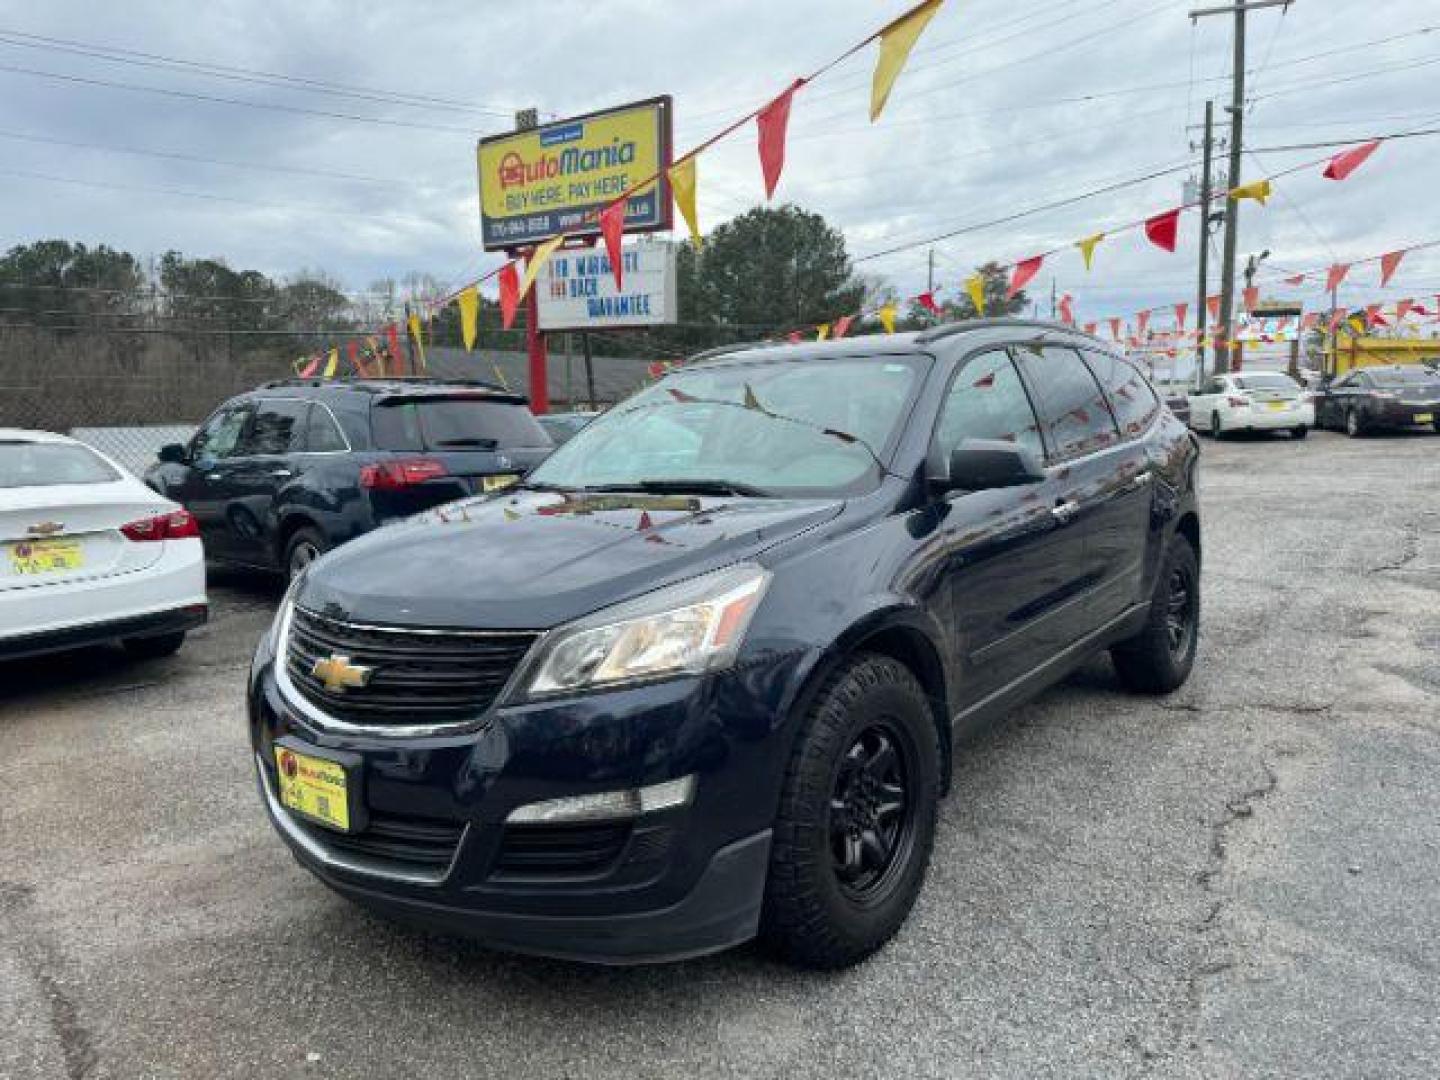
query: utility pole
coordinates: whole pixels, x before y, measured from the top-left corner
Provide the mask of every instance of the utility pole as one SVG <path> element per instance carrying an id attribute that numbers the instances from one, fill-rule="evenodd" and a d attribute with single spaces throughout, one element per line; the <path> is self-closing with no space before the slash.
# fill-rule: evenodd
<path id="1" fill-rule="evenodd" d="M 1231 122 L 1227 192 L 1239 185 L 1243 144 L 1246 14 L 1251 10 L 1279 6 L 1286 8 L 1295 0 L 1238 0 L 1236 4 L 1220 7 L 1196 9 L 1189 13 L 1192 22 L 1201 17 L 1222 14 L 1233 14 L 1232 103 L 1227 107 L 1231 117 Z M 1220 329 L 1226 339 L 1230 336 L 1234 302 L 1234 283 L 1236 248 L 1238 240 L 1238 201 L 1226 194 L 1226 228 L 1222 257 Z M 1215 350 L 1215 370 L 1219 372 L 1230 367 L 1229 340 L 1222 340 Z"/>
<path id="2" fill-rule="evenodd" d="M 935 256 L 934 249 L 932 246 L 928 252 L 927 287 L 927 292 L 933 293 L 934 289 L 934 272 Z"/>
<path id="3" fill-rule="evenodd" d="M 549 412 L 548 374 L 548 355 L 546 335 L 539 329 L 539 314 L 538 293 L 541 283 L 537 278 L 527 293 L 525 301 L 530 406 L 533 412 L 542 415 Z M 515 112 L 515 131 L 534 130 L 538 125 L 537 109 L 529 108 Z"/>
<path id="4" fill-rule="evenodd" d="M 1057 317 L 1057 306 L 1056 279 L 1052 276 L 1051 284 L 1050 303 L 1050 318 L 1053 322 Z"/>
<path id="5" fill-rule="evenodd" d="M 1213 100 L 1207 100 L 1205 107 L 1203 162 L 1200 186 L 1200 230 L 1198 284 L 1196 308 L 1197 330 L 1196 365 L 1195 381 L 1197 390 L 1202 386 L 1206 375 L 1205 352 L 1205 337 L 1207 313 L 1208 267 L 1210 225 L 1210 204 L 1212 193 L 1213 125 Z"/>

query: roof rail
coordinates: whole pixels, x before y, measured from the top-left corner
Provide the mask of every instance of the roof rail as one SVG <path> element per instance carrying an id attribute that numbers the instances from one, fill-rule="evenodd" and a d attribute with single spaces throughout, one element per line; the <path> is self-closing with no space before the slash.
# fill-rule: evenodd
<path id="1" fill-rule="evenodd" d="M 920 332 L 914 340 L 918 343 L 924 344 L 940 340 L 965 332 L 1000 327 L 1027 328 L 1051 331 L 1058 331 L 1079 336 L 1089 336 L 1072 326 L 1046 320 L 1001 317 L 963 320 L 934 327 Z"/>
<path id="2" fill-rule="evenodd" d="M 686 359 L 685 363 L 715 359 L 735 353 L 760 348 L 774 347 L 781 343 L 765 340 L 744 342 L 715 347 L 695 354 Z"/>
<path id="3" fill-rule="evenodd" d="M 382 376 L 366 377 L 360 376 L 287 378 L 268 381 L 259 385 L 256 389 L 269 389 L 287 387 L 302 387 L 350 386 L 360 389 L 374 389 L 392 385 L 466 386 L 495 391 L 501 393 L 514 393 L 497 383 L 485 380 L 412 375 L 408 376 Z"/>

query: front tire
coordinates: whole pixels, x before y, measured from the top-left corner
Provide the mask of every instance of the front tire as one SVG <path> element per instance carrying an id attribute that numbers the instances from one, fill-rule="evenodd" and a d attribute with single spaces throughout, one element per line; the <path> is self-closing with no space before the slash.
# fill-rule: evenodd
<path id="1" fill-rule="evenodd" d="M 284 566 L 287 580 L 292 580 L 312 562 L 329 550 L 330 546 L 319 530 L 309 527 L 301 527 L 292 535 L 286 545 Z"/>
<path id="2" fill-rule="evenodd" d="M 1224 433 L 1222 423 L 1218 412 L 1212 412 L 1210 422 L 1210 433 L 1213 439 L 1218 440 L 1222 439 Z"/>
<path id="3" fill-rule="evenodd" d="M 123 639 L 121 643 L 123 649 L 132 659 L 143 660 L 158 659 L 174 655 L 182 646 L 186 636 L 184 631 L 158 635 Z"/>
<path id="4" fill-rule="evenodd" d="M 1293 439 L 1301 440 L 1306 438 L 1308 434 L 1308 427 L 1301 425 L 1291 430 Z"/>
<path id="5" fill-rule="evenodd" d="M 1122 684 L 1129 690 L 1150 694 L 1168 694 L 1183 685 L 1192 670 L 1197 647 L 1200 619 L 1199 566 L 1194 549 L 1184 536 L 1177 535 L 1172 540 L 1160 569 L 1152 595 L 1146 625 L 1137 635 L 1110 648 L 1112 661 Z"/>
<path id="6" fill-rule="evenodd" d="M 1351 438 L 1361 437 L 1365 432 L 1365 427 L 1357 411 L 1353 409 L 1346 409 L 1344 424 L 1346 434 Z"/>
<path id="7" fill-rule="evenodd" d="M 940 743 L 928 699 L 912 673 L 899 662 L 884 656 L 860 654 L 827 679 L 805 717 L 788 766 L 775 827 L 761 926 L 761 941 L 774 952 L 797 966 L 833 970 L 856 964 L 884 946 L 906 919 L 923 883 L 933 846 L 940 788 Z"/>

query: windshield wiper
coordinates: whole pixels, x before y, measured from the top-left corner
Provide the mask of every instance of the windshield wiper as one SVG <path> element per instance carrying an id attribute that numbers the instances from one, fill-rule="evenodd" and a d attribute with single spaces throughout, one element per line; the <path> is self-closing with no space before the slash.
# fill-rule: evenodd
<path id="1" fill-rule="evenodd" d="M 684 494 L 764 498 L 773 496 L 767 489 L 737 481 L 705 478 L 691 479 L 676 478 L 672 479 L 639 479 L 632 481 L 606 483 L 577 489 L 588 492 L 628 492 L 635 491 L 659 494 Z"/>
<path id="2" fill-rule="evenodd" d="M 483 437 L 467 436 L 438 440 L 433 444 L 438 447 L 458 447 L 465 446 L 483 449 L 496 449 L 499 444 L 497 439 Z"/>

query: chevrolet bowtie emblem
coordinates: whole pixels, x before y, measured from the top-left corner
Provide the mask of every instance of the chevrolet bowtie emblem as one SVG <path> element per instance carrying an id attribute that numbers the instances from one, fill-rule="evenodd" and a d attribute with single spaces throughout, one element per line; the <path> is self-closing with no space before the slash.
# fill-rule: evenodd
<path id="1" fill-rule="evenodd" d="M 347 655 L 337 654 L 316 661 L 311 670 L 311 675 L 322 682 L 326 690 L 332 693 L 342 693 L 347 690 L 362 688 L 368 683 L 373 673 L 372 667 L 352 663 Z"/>
<path id="2" fill-rule="evenodd" d="M 63 523 L 54 521 L 46 521 L 29 526 L 27 530 L 28 534 L 38 536 L 50 536 L 63 531 L 64 526 Z"/>

